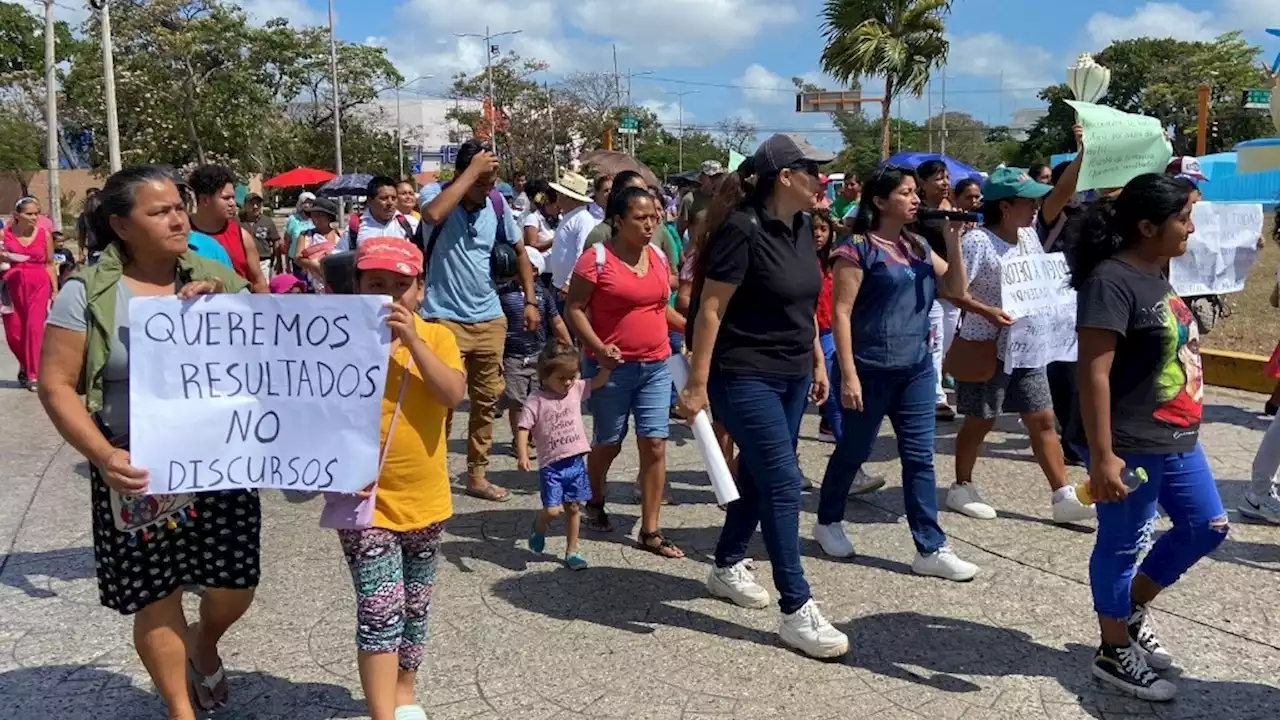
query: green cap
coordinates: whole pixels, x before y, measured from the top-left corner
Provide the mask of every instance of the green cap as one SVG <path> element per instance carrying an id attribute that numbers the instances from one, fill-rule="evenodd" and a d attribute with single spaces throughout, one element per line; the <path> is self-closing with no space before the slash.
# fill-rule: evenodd
<path id="1" fill-rule="evenodd" d="M 1036 182 L 1023 169 L 1008 167 L 995 169 L 984 184 L 982 191 L 983 199 L 994 201 L 1018 198 L 1040 199 L 1052 191 L 1052 186 Z"/>

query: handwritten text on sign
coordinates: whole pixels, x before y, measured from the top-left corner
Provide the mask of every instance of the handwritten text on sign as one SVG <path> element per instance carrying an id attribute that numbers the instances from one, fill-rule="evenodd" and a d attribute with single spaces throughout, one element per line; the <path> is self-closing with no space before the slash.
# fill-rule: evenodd
<path id="1" fill-rule="evenodd" d="M 1076 303 L 1074 291 L 1069 291 L 1070 297 L 1055 307 L 1039 311 L 1035 314 L 1018 320 L 1010 329 L 1005 364 L 1010 369 L 1044 367 L 1053 362 L 1074 362 L 1077 358 Z"/>
<path id="2" fill-rule="evenodd" d="M 1015 318 L 1021 318 L 1061 304 L 1069 290 L 1067 286 L 1068 270 L 1064 255 L 1060 253 L 1008 256 L 1002 260 L 1002 296 L 1001 307 Z"/>
<path id="3" fill-rule="evenodd" d="M 1258 255 L 1257 242 L 1262 233 L 1264 214 L 1260 204 L 1198 202 L 1192 208 L 1192 219 L 1196 231 L 1188 238 L 1186 254 L 1170 259 L 1170 282 L 1180 296 L 1192 296 L 1233 293 L 1243 290 L 1246 277 Z"/>
<path id="4" fill-rule="evenodd" d="M 185 303 L 173 297 L 132 299 L 130 303 L 130 426 L 132 464 L 149 470 L 151 494 L 258 488 L 355 492 L 368 486 L 376 477 L 380 453 L 381 406 L 389 355 L 390 335 L 383 306 L 389 299 L 381 296 L 271 296 L 242 294 L 209 296 Z"/>
<path id="5" fill-rule="evenodd" d="M 1079 191 L 1123 186 L 1131 179 L 1145 173 L 1163 171 L 1171 159 L 1171 149 L 1160 121 L 1156 118 L 1123 112 L 1110 107 L 1084 102 L 1070 100 L 1066 103 L 1076 110 L 1078 120 L 1084 131 L 1085 152 L 1076 186 Z"/>

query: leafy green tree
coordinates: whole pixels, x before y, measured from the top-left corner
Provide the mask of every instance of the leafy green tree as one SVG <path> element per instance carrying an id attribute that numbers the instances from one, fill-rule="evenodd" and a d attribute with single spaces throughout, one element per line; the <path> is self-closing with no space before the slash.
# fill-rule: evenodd
<path id="1" fill-rule="evenodd" d="M 0 177 L 10 178 L 17 183 L 24 195 L 28 194 L 31 177 L 42 166 L 42 154 L 41 131 L 35 124 L 15 115 L 0 112 Z"/>
<path id="2" fill-rule="evenodd" d="M 822 15 L 826 45 L 821 56 L 822 69 L 841 82 L 848 83 L 864 76 L 883 78 L 884 92 L 881 102 L 881 156 L 888 157 L 891 145 L 890 120 L 893 100 L 906 91 L 919 98 L 924 92 L 932 72 L 945 65 L 949 44 L 945 37 L 944 17 L 950 10 L 950 0 L 826 0 Z"/>
<path id="3" fill-rule="evenodd" d="M 1151 116 L 1176 129 L 1173 140 L 1175 154 L 1195 154 L 1198 112 L 1198 85 L 1208 83 L 1211 88 L 1211 107 L 1209 121 L 1217 129 L 1208 136 L 1207 153 L 1229 150 L 1235 143 L 1269 134 L 1270 128 L 1265 113 L 1240 108 L 1240 97 L 1244 89 L 1262 86 L 1265 76 L 1255 60 L 1260 49 L 1247 43 L 1239 32 L 1229 32 L 1206 43 L 1147 37 L 1114 42 L 1095 57 L 1096 61 L 1112 70 L 1112 82 L 1100 103 L 1128 112 Z M 1062 101 L 1073 98 L 1065 84 L 1045 88 L 1039 96 L 1050 104 L 1050 112 L 1032 128 L 1019 156 L 1022 162 L 1043 161 L 1049 154 L 1074 150 L 1071 129 L 1076 114 Z"/>

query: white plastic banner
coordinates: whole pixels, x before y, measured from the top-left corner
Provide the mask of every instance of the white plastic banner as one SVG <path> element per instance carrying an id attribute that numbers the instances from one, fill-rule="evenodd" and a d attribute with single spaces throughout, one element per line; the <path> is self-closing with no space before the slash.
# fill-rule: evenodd
<path id="1" fill-rule="evenodd" d="M 1257 242 L 1262 233 L 1264 214 L 1261 204 L 1199 202 L 1194 205 L 1192 215 L 1195 231 L 1188 239 L 1186 254 L 1170 259 L 1170 282 L 1180 296 L 1188 297 L 1239 292 L 1243 289 L 1247 275 L 1257 257 Z"/>
<path id="2" fill-rule="evenodd" d="M 185 302 L 175 297 L 135 298 L 130 302 L 130 435 L 132 464 L 150 471 L 150 494 L 265 488 L 351 493 L 365 488 L 376 479 L 380 454 L 381 407 L 389 358 L 390 332 L 385 322 L 387 297 L 343 295 L 235 295 L 206 296 Z"/>
<path id="3" fill-rule="evenodd" d="M 1022 255 L 1012 255 L 1002 259 L 1002 308 L 1015 318 L 1022 318 L 1060 305 L 1071 291 L 1067 285 L 1068 269 L 1062 252 L 1048 254 L 1038 253 Z"/>

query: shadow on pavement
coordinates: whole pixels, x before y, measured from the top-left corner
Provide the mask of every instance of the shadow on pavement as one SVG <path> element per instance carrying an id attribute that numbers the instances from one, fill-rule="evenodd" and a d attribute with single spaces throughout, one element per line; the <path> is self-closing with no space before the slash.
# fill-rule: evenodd
<path id="1" fill-rule="evenodd" d="M 1240 408 L 1233 405 L 1205 404 L 1203 407 L 1202 422 L 1206 424 L 1213 423 L 1222 423 L 1255 430 L 1265 431 L 1273 419 L 1264 416 L 1259 412 Z"/>
<path id="2" fill-rule="evenodd" d="M 1094 648 L 1072 643 L 1063 650 L 1035 643 L 1026 633 L 964 620 L 911 613 L 887 613 L 856 618 L 839 629 L 848 633 L 856 650 L 851 663 L 874 673 L 950 693 L 976 692 L 982 688 L 964 676 L 996 677 L 1010 675 L 1054 678 L 1066 690 L 1076 695 L 1084 709 L 1094 712 L 1133 712 L 1137 710 L 1118 710 L 1115 704 L 1134 703 L 1153 709 L 1156 705 L 1123 696 L 1095 681 L 1089 673 Z M 1207 681 L 1182 676 L 1176 668 L 1163 674 L 1180 687 L 1175 705 L 1179 717 L 1207 717 L 1227 715 L 1234 718 L 1272 718 L 1280 705 L 1280 688 L 1261 684 Z"/>
<path id="3" fill-rule="evenodd" d="M 32 577 L 41 576 L 66 581 L 71 581 L 95 578 L 96 573 L 93 549 L 89 547 L 81 547 L 39 552 L 21 552 L 0 556 L 0 583 L 17 589 L 34 598 L 53 598 L 58 594 L 47 588 L 37 587 L 32 581 Z"/>
<path id="4" fill-rule="evenodd" d="M 27 668 L 0 673 L 0 718 L 99 718 L 115 720 L 143 720 L 164 716 L 163 704 L 158 696 L 135 686 L 132 678 L 106 669 L 88 666 L 59 665 Z M 241 673 L 232 671 L 227 673 L 231 691 L 231 703 L 214 716 L 250 720 L 326 720 L 330 718 L 358 718 L 366 715 L 363 699 L 353 698 L 348 688 L 324 683 L 296 683 L 280 677 L 259 672 Z"/>
<path id="5" fill-rule="evenodd" d="M 652 625 L 663 625 L 691 630 L 725 638 L 744 640 L 767 646 L 776 646 L 776 634 L 740 625 L 674 605 L 708 597 L 705 585 L 698 580 L 638 569 L 596 566 L 582 574 L 565 569 L 553 572 L 529 574 L 499 579 L 490 588 L 494 595 L 515 607 L 558 620 L 590 622 L 628 633 L 647 634 L 654 632 Z"/>

